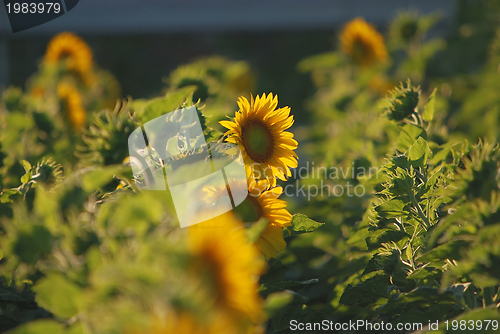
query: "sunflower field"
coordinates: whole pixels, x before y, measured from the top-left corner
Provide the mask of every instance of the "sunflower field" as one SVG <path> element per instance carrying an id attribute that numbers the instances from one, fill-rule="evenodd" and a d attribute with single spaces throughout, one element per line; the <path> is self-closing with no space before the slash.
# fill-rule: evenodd
<path id="1" fill-rule="evenodd" d="M 311 54 L 297 63 L 294 70 L 309 82 L 311 92 L 302 102 L 308 117 L 297 116 L 286 100 L 272 91 L 255 91 L 259 77 L 250 62 L 214 55 L 184 63 L 165 77 L 162 94 L 149 98 L 122 96 L 119 80 L 95 61 L 91 45 L 75 33 L 63 32 L 51 38 L 35 72 L 22 87 L 11 86 L 0 92 L 0 332 L 16 334 L 110 334 L 377 333 L 499 333 L 500 312 L 500 26 L 498 1 L 461 2 L 450 33 L 444 38 L 431 33 L 440 22 L 439 14 L 423 16 L 413 12 L 402 12 L 385 27 L 377 27 L 357 16 L 332 36 L 336 42 L 329 52 Z M 130 156 L 129 141 L 135 130 L 152 120 L 190 108 L 195 111 L 211 156 L 231 154 L 215 150 L 228 144 L 240 151 L 246 181 L 227 187 L 204 186 L 202 196 L 191 200 L 218 204 L 226 192 L 241 188 L 249 195 L 231 210 L 181 229 L 171 190 L 153 191 L 140 186 L 144 179 L 133 170 L 136 157 Z M 147 158 L 152 168 L 179 168 L 180 161 L 199 159 L 203 152 L 191 147 L 193 139 L 178 140 L 179 156 L 165 160 L 160 152 Z M 184 176 L 192 176 L 192 170 L 184 169 Z"/>

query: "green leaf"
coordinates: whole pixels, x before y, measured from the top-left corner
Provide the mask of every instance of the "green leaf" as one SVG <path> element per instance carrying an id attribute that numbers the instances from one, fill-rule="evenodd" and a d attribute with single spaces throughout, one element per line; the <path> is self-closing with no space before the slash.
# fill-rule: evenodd
<path id="1" fill-rule="evenodd" d="M 41 225 L 25 225 L 18 233 L 17 239 L 13 245 L 13 250 L 16 255 L 19 256 L 20 260 L 26 263 L 31 264 L 35 262 L 40 257 L 51 252 L 52 246 L 52 235 L 46 227 Z"/>
<path id="2" fill-rule="evenodd" d="M 447 143 L 441 146 L 440 147 L 440 151 L 436 153 L 435 154 L 436 151 L 433 152 L 435 153 L 433 156 L 430 161 L 430 163 L 434 165 L 438 165 L 440 162 L 445 160 L 452 151 L 453 147 L 460 144 L 459 142 L 450 142 L 452 143 Z"/>
<path id="3" fill-rule="evenodd" d="M 82 178 L 82 188 L 87 192 L 91 193 L 104 186 L 113 180 L 113 176 L 120 174 L 124 170 L 124 166 L 120 165 L 109 165 L 111 166 L 100 167 L 92 169 L 85 173 Z"/>
<path id="4" fill-rule="evenodd" d="M 291 291 L 283 291 L 279 292 L 273 293 L 267 296 L 265 303 L 264 308 L 269 317 L 271 317 L 280 309 L 288 305 L 293 301 L 294 295 Z"/>
<path id="5" fill-rule="evenodd" d="M 8 333 L 13 334 L 49 334 L 47 333 L 54 334 L 63 334 L 63 325 L 54 320 L 42 319 L 44 320 L 36 320 L 19 326 Z"/>
<path id="6" fill-rule="evenodd" d="M 29 182 L 32 178 L 32 173 L 30 172 L 28 172 L 22 176 L 20 180 L 21 180 L 21 183 L 25 184 Z"/>
<path id="7" fill-rule="evenodd" d="M 205 139 L 207 143 L 214 142 L 218 140 L 222 137 L 223 133 L 219 131 L 211 129 L 212 128 L 207 128 L 206 134 L 205 135 Z"/>
<path id="8" fill-rule="evenodd" d="M 422 128 L 418 126 L 408 123 L 401 127 L 401 131 L 398 137 L 397 142 L 397 149 L 402 152 L 404 152 L 408 150 L 419 137 L 427 139 L 427 135 L 426 131 Z"/>
<path id="9" fill-rule="evenodd" d="M 298 290 L 302 288 L 307 285 L 318 283 L 319 279 L 308 279 L 310 280 L 298 281 L 281 281 L 263 286 L 262 291 L 264 295 L 270 294 L 270 293 L 279 291 L 288 290 Z"/>
<path id="10" fill-rule="evenodd" d="M 75 284 L 67 280 L 66 278 L 59 274 L 53 273 L 41 279 L 34 285 L 33 290 L 36 294 L 35 299 L 39 306 L 44 308 L 58 317 L 67 319 L 72 317 L 78 313 L 83 295 L 82 290 Z"/>
<path id="11" fill-rule="evenodd" d="M 410 163 L 415 167 L 421 167 L 423 170 L 427 164 L 428 157 L 430 156 L 431 152 L 426 140 L 421 137 L 419 137 L 413 145 L 409 149 L 406 154 Z"/>
<path id="12" fill-rule="evenodd" d="M 260 219 L 260 220 L 256 222 L 246 229 L 247 236 L 250 243 L 254 243 L 258 239 L 269 224 L 269 221 L 265 219 Z"/>
<path id="13" fill-rule="evenodd" d="M 382 229 L 380 230 L 374 231 L 366 238 L 366 242 L 367 246 L 371 249 L 376 247 L 377 249 L 383 243 L 397 242 L 404 238 L 410 236 L 405 232 L 400 230 L 388 229 Z"/>
<path id="14" fill-rule="evenodd" d="M 451 241 L 435 248 L 425 253 L 418 257 L 418 261 L 425 262 L 440 262 L 444 263 L 444 260 L 448 259 L 453 260 L 457 260 L 461 258 L 460 251 L 467 248 L 469 246 L 469 242 L 462 240 L 458 240 L 456 241 Z"/>
<path id="15" fill-rule="evenodd" d="M 314 323 L 321 323 L 326 317 L 321 313 L 310 307 L 308 307 L 304 304 L 298 304 L 294 303 L 278 310 L 278 312 L 270 319 L 268 328 L 266 329 L 266 333 L 272 334 L 277 333 L 290 333 L 290 322 L 292 319 L 304 323 L 309 323 L 309 327 Z M 310 333 L 310 331 L 300 331 L 300 333 Z"/>
<path id="16" fill-rule="evenodd" d="M 432 121 L 434 117 L 435 107 L 435 96 L 437 89 L 438 88 L 435 88 L 429 98 L 428 101 L 425 106 L 425 109 L 422 116 L 423 120 L 430 122 Z"/>
<path id="17" fill-rule="evenodd" d="M 309 72 L 315 69 L 320 68 L 334 68 L 340 63 L 341 59 L 337 52 L 327 52 L 311 56 L 299 62 L 297 67 L 300 72 Z"/>
<path id="18" fill-rule="evenodd" d="M 436 276 L 441 275 L 441 273 L 437 268 L 430 266 L 426 265 L 424 266 L 419 268 L 411 272 L 406 278 L 409 279 L 429 279 Z"/>
<path id="19" fill-rule="evenodd" d="M 20 162 L 24 168 L 26 173 L 30 171 L 31 171 L 32 167 L 30 163 L 29 162 L 25 160 L 21 160 Z"/>
<path id="20" fill-rule="evenodd" d="M 289 233 L 285 237 L 295 236 L 295 235 L 312 232 L 321 227 L 325 223 L 320 223 L 313 220 L 309 218 L 306 215 L 298 213 L 300 214 L 294 214 L 292 218 L 292 226 L 288 228 Z"/>
<path id="21" fill-rule="evenodd" d="M 395 218 L 408 216 L 409 212 L 406 208 L 406 202 L 398 198 L 394 198 L 375 207 L 375 211 L 381 216 L 387 218 Z"/>
<path id="22" fill-rule="evenodd" d="M 401 264 L 400 254 L 398 250 L 394 249 L 389 253 L 387 252 L 374 254 L 367 265 L 365 270 L 363 274 L 366 274 L 375 271 L 383 270 L 386 274 L 391 275 L 395 270 L 397 266 Z"/>
<path id="23" fill-rule="evenodd" d="M 196 89 L 196 86 L 187 86 L 177 90 L 168 92 L 166 96 L 158 98 L 153 99 L 146 104 L 143 111 L 139 115 L 139 119 L 144 123 L 149 121 L 164 114 L 174 111 L 182 106 L 186 102 Z"/>
<path id="24" fill-rule="evenodd" d="M 372 277 L 368 278 L 363 282 L 355 286 L 349 285 L 345 288 L 344 292 L 340 300 L 340 303 L 346 305 L 352 305 L 360 303 L 369 303 L 374 302 L 380 298 L 388 298 L 387 288 L 390 284 L 390 277 L 381 271 L 377 272 L 371 273 Z"/>
<path id="25" fill-rule="evenodd" d="M 14 188 L 15 189 L 7 189 L 3 190 L 0 194 L 0 203 L 9 203 L 13 201 L 11 198 L 11 196 L 18 194 L 22 194 L 19 190 Z"/>
<path id="26" fill-rule="evenodd" d="M 269 284 L 274 283 L 282 279 L 283 275 L 291 268 L 289 266 L 285 266 L 282 262 L 278 260 L 274 260 L 274 262 L 270 261 L 268 270 L 260 279 L 261 284 Z"/>

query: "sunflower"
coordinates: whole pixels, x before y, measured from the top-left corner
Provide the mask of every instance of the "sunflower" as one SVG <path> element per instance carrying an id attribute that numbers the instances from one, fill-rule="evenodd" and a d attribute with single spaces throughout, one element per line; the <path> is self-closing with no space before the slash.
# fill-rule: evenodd
<path id="1" fill-rule="evenodd" d="M 68 70 L 78 73 L 87 84 L 90 84 L 93 77 L 92 71 L 93 65 L 93 58 L 92 51 L 88 45 L 79 37 L 72 33 L 64 32 L 55 36 L 49 43 L 43 62 L 46 64 L 54 64 L 66 59 L 66 65 Z"/>
<path id="2" fill-rule="evenodd" d="M 341 48 L 347 55 L 351 56 L 354 61 L 361 66 L 366 67 L 378 62 L 385 62 L 388 58 L 383 36 L 377 31 L 373 25 L 369 24 L 362 18 L 357 18 L 347 23 L 341 34 Z"/>
<path id="3" fill-rule="evenodd" d="M 58 83 L 57 90 L 58 96 L 63 102 L 64 108 L 69 121 L 73 127 L 75 131 L 80 131 L 81 127 L 85 124 L 86 118 L 86 112 L 82 106 L 82 99 L 80 94 L 76 88 L 72 85 L 64 82 Z"/>
<path id="4" fill-rule="evenodd" d="M 147 331 L 134 331 L 130 334 L 140 334 L 144 333 L 151 334 L 169 334 L 173 333 L 190 334 L 233 334 L 237 333 L 254 334 L 261 334 L 263 332 L 260 326 L 251 326 L 247 328 L 241 328 L 235 327 L 230 318 L 223 314 L 217 313 L 206 319 L 205 317 L 204 321 L 200 321 L 200 317 L 196 317 L 192 314 L 183 310 L 182 312 L 172 312 L 164 317 L 155 316 L 152 320 L 150 325 Z"/>
<path id="5" fill-rule="evenodd" d="M 263 301 L 258 293 L 258 279 L 265 270 L 266 266 L 257 249 L 248 242 L 243 225 L 226 213 L 203 223 L 188 227 L 188 248 L 193 260 L 193 269 L 197 275 L 210 284 L 210 291 L 214 291 L 214 310 L 220 310 L 242 328 L 252 328 L 266 320 L 263 308 Z M 217 227 L 213 227 L 213 220 L 216 220 Z"/>
<path id="6" fill-rule="evenodd" d="M 233 121 L 221 121 L 220 124 L 229 130 L 225 133 L 227 142 L 238 144 L 242 152 L 248 176 L 252 175 L 257 179 L 267 179 L 271 187 L 276 184 L 276 178 L 284 180 L 291 175 L 290 168 L 297 167 L 297 156 L 294 151 L 299 144 L 293 138 L 293 133 L 284 131 L 293 125 L 294 120 L 290 113 L 290 107 L 276 109 L 278 102 L 277 96 L 270 93 L 261 97 L 251 98 L 251 102 L 241 96 L 238 101 L 239 110 L 236 114 Z"/>
<path id="7" fill-rule="evenodd" d="M 254 243 L 257 247 L 265 256 L 268 259 L 275 256 L 286 248 L 286 244 L 283 234 L 283 228 L 291 225 L 292 216 L 286 209 L 287 203 L 277 198 L 283 193 L 283 187 L 275 187 L 269 190 L 267 180 L 254 181 L 252 178 L 248 187 L 249 196 L 231 212 L 228 214 L 233 218 L 244 224 L 255 223 L 262 218 L 267 220 L 269 224 Z M 225 186 L 218 188 L 211 186 L 203 189 L 209 202 L 213 203 L 222 197 L 226 190 Z M 247 186 L 247 184 L 236 184 L 232 182 L 233 187 L 240 187 Z"/>

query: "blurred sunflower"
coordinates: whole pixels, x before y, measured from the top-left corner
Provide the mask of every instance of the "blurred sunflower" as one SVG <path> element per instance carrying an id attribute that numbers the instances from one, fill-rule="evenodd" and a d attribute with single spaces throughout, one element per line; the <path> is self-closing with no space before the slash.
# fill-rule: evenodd
<path id="1" fill-rule="evenodd" d="M 46 53 L 43 60 L 44 64 L 55 64 L 63 60 L 66 60 L 66 66 L 68 70 L 73 71 L 79 74 L 86 84 L 91 84 L 93 76 L 92 72 L 93 66 L 93 58 L 92 51 L 85 41 L 73 33 L 64 32 L 55 36 L 48 45 Z"/>
<path id="2" fill-rule="evenodd" d="M 240 97 L 238 101 L 239 110 L 232 121 L 220 121 L 221 125 L 229 130 L 225 134 L 227 142 L 238 144 L 242 152 L 248 176 L 252 175 L 257 179 L 267 179 L 270 186 L 275 186 L 277 178 L 284 180 L 291 175 L 290 168 L 297 168 L 297 154 L 293 151 L 299 146 L 292 133 L 285 130 L 291 127 L 294 121 L 290 113 L 290 107 L 276 109 L 278 102 L 277 95 L 269 94 L 263 94 L 262 97 L 251 98 L 250 103 L 245 97 Z"/>
<path id="3" fill-rule="evenodd" d="M 260 236 L 254 243 L 264 255 L 268 259 L 275 256 L 286 248 L 286 244 L 283 234 L 283 228 L 291 225 L 292 216 L 286 209 L 287 203 L 277 198 L 283 193 L 283 187 L 275 187 L 268 190 L 268 184 L 266 180 L 255 181 L 252 178 L 248 187 L 249 194 L 245 200 L 240 204 L 229 214 L 231 219 L 236 219 L 241 223 L 245 224 L 258 222 L 262 218 L 266 219 L 269 223 Z M 225 186 L 218 188 L 211 186 L 203 188 L 209 202 L 213 203 L 219 199 L 225 194 L 226 188 Z M 234 187 L 244 187 L 248 184 L 234 184 L 234 181 L 231 188 L 234 192 Z"/>
<path id="4" fill-rule="evenodd" d="M 383 36 L 377 31 L 373 25 L 369 24 L 362 18 L 357 18 L 347 23 L 341 34 L 341 49 L 348 55 L 359 65 L 363 67 L 367 67 L 377 62 L 385 62 L 388 58 Z"/>
<path id="5" fill-rule="evenodd" d="M 72 126 L 75 131 L 80 131 L 86 120 L 86 112 L 82 105 L 82 98 L 80 94 L 74 85 L 64 82 L 60 82 L 57 87 L 57 93 L 59 98 L 63 104 L 63 108 L 68 119 Z"/>
<path id="6" fill-rule="evenodd" d="M 211 283 L 211 291 L 215 291 L 214 300 L 214 306 L 225 313 L 240 330 L 235 332 L 244 333 L 265 321 L 265 313 L 263 309 L 263 302 L 258 293 L 258 281 L 260 276 L 265 270 L 266 266 L 257 249 L 249 243 L 243 225 L 226 214 L 188 228 L 188 249 L 193 258 L 193 268 L 199 277 L 203 277 L 205 282 Z M 213 220 L 216 220 L 217 227 L 213 227 Z"/>
<path id="7" fill-rule="evenodd" d="M 216 314 L 211 317 L 196 317 L 192 314 L 185 311 L 181 312 L 175 312 L 175 314 L 170 313 L 165 317 L 156 317 L 152 320 L 147 332 L 149 334 L 169 334 L 173 333 L 190 334 L 228 334 L 243 333 L 252 334 L 263 333 L 260 327 L 250 327 L 240 332 L 241 328 L 236 327 L 231 323 L 231 319 L 221 314 Z M 144 333 L 144 331 L 134 331 L 133 334 Z"/>

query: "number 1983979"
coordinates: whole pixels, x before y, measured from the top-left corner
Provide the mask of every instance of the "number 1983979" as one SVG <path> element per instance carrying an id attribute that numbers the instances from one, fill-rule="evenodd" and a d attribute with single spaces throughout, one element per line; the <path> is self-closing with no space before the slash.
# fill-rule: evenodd
<path id="1" fill-rule="evenodd" d="M 25 14 L 32 13 L 30 14 L 40 13 L 38 14 L 47 13 L 58 13 L 61 11 L 61 7 L 60 3 L 54 3 L 49 2 L 45 3 L 15 3 L 11 4 L 11 3 L 6 4 L 8 14 L 14 13 L 17 14 L 21 13 Z"/>

